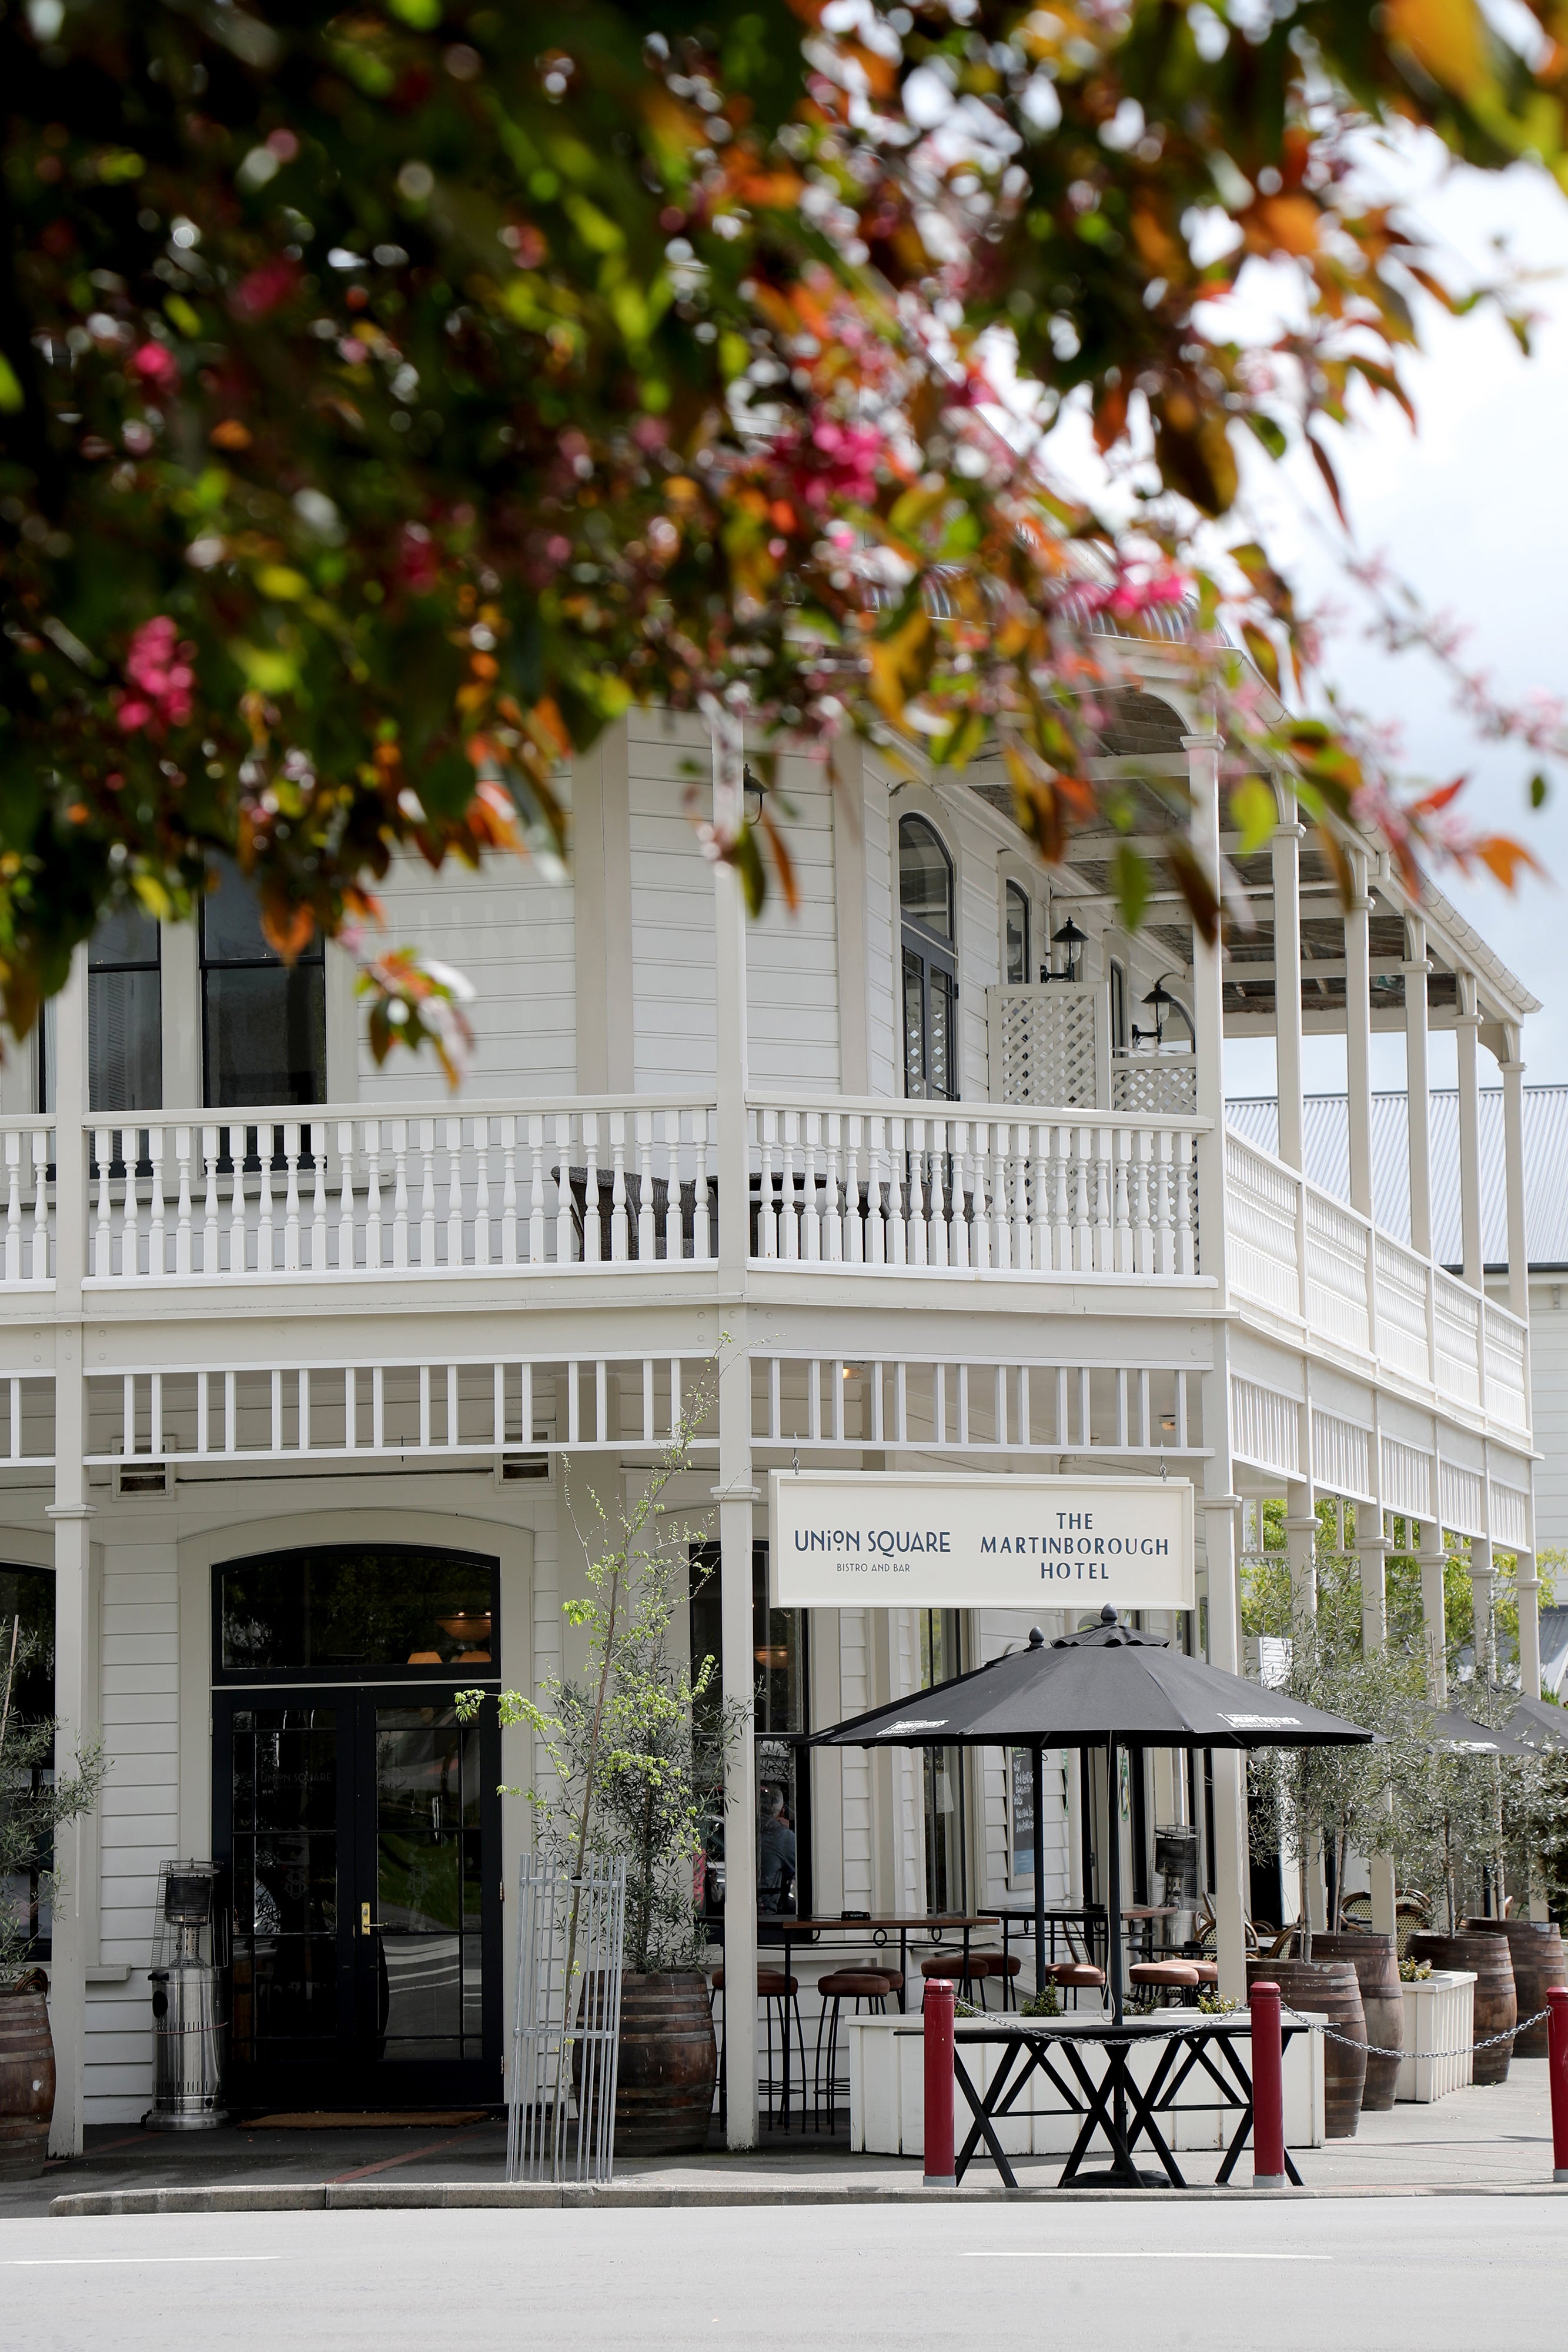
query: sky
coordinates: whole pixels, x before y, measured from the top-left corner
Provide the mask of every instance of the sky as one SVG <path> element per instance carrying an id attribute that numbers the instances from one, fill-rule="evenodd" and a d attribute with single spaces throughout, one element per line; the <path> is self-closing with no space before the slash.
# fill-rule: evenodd
<path id="1" fill-rule="evenodd" d="M 1531 288 L 1531 304 L 1543 314 L 1533 356 L 1526 359 L 1495 314 L 1453 321 L 1429 304 L 1420 322 L 1427 351 L 1405 370 L 1419 419 L 1416 436 L 1390 403 L 1365 403 L 1363 429 L 1337 436 L 1333 454 L 1361 551 L 1382 551 L 1431 607 L 1469 625 L 1464 656 L 1512 698 L 1536 688 L 1568 700 L 1568 204 L 1537 172 L 1438 173 L 1427 158 L 1415 169 L 1413 216 L 1485 268 L 1491 236 L 1504 236 L 1516 263 L 1565 277 Z M 1528 843 L 1552 879 L 1527 879 L 1511 895 L 1488 877 L 1467 882 L 1451 866 L 1434 870 L 1437 883 L 1543 1005 L 1525 1028 L 1526 1083 L 1568 1083 L 1568 762 L 1544 811 L 1530 811 L 1524 789 L 1534 762 L 1523 750 L 1478 742 L 1428 657 L 1390 655 L 1368 642 L 1326 535 L 1306 518 L 1327 508 L 1308 467 L 1253 490 L 1256 504 L 1312 601 L 1325 599 L 1340 606 L 1345 625 L 1331 638 L 1326 668 L 1356 708 L 1400 727 L 1405 766 L 1437 782 L 1469 775 L 1464 802 L 1479 829 L 1511 832 Z M 1234 1092 L 1271 1090 L 1271 1065 L 1249 1049 L 1228 1052 L 1227 1088 Z M 1343 1041 L 1309 1040 L 1308 1087 L 1343 1085 Z M 1375 1084 L 1403 1085 L 1403 1040 L 1375 1040 Z M 1452 1038 L 1433 1038 L 1433 1084 L 1452 1083 Z M 1481 1056 L 1482 1083 L 1497 1081 L 1490 1057 Z"/>

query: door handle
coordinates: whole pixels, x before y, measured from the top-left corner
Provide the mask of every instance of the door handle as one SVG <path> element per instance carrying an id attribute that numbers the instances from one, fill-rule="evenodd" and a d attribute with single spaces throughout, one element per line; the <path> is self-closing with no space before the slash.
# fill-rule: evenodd
<path id="1" fill-rule="evenodd" d="M 371 1913 L 371 1906 L 369 1900 L 362 1902 L 361 1908 L 361 1932 L 367 1935 L 372 1932 Z"/>

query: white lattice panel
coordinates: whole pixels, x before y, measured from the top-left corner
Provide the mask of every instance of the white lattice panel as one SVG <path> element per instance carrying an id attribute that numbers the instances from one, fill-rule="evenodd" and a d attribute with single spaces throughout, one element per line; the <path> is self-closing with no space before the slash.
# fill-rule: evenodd
<path id="1" fill-rule="evenodd" d="M 1197 1113 L 1197 1075 L 1195 1055 L 1185 1054 L 1178 1055 L 1139 1055 L 1116 1056 L 1112 1065 L 1112 1108 L 1133 1115 L 1174 1116 Z"/>
<path id="2" fill-rule="evenodd" d="M 990 1092 L 996 1101 L 1059 1107 L 1097 1108 L 1099 992 L 1086 984 L 1000 986 L 987 991 Z"/>

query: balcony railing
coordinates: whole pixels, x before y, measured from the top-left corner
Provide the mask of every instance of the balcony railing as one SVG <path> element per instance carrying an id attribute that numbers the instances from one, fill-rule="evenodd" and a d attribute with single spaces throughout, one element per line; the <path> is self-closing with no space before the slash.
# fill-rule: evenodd
<path id="1" fill-rule="evenodd" d="M 1289 1167 L 1231 1132 L 1226 1138 L 1227 1223 L 1232 1287 L 1237 1295 L 1305 1328 L 1307 1334 L 1381 1366 L 1409 1382 L 1522 1432 L 1530 1425 L 1527 1334 L 1524 1323 L 1306 1181 Z"/>
<path id="2" fill-rule="evenodd" d="M 1195 1143 L 1207 1123 L 1190 1117 L 1126 1118 L 1109 1114 L 946 1103 L 911 1108 L 871 1101 L 810 1106 L 754 1101 L 749 1111 L 753 1202 L 751 1250 L 754 1260 L 809 1265 L 956 1269 L 1028 1274 L 1189 1276 L 1199 1269 Z"/>

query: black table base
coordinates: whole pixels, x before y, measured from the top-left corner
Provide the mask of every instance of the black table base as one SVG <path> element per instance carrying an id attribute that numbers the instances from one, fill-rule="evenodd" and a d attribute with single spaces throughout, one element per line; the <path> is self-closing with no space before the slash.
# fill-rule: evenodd
<path id="1" fill-rule="evenodd" d="M 1019 2186 L 995 2126 L 1019 2113 L 1017 2103 L 1033 2075 L 1043 2075 L 1060 2095 L 1066 2111 L 1083 2118 L 1058 2185 L 1061 2187 L 1188 2187 L 1161 2123 L 1176 2112 L 1234 2114 L 1236 2120 L 1215 2183 L 1228 2185 L 1252 2133 L 1252 2079 L 1235 2045 L 1250 2029 L 1208 2020 L 1186 2025 L 1134 2021 L 1087 2031 L 1020 2020 L 989 2029 L 963 2032 L 955 2047 L 955 2076 L 974 2119 L 956 2159 L 958 2181 L 983 2146 L 1008 2188 Z M 964 2063 L 964 2052 L 975 2043 L 1001 2045 L 1006 2053 L 982 2095 Z M 1147 2084 L 1135 2081 L 1130 2061 L 1133 2049 L 1150 2041 L 1164 2043 Z M 1089 2172 L 1083 2168 L 1098 2135 L 1110 2147 L 1111 2168 Z M 1205 2101 L 1181 2098 L 1195 2074 L 1205 2075 L 1217 2095 Z M 1142 2170 L 1134 2158 L 1141 2145 L 1159 2163 L 1159 2172 Z M 1084 2053 L 1102 2048 L 1105 2064 L 1097 2078 Z M 1286 2176 L 1297 2187 L 1301 2178 L 1287 2151 Z M 1285 2026 L 1283 2044 L 1303 2029 Z"/>

